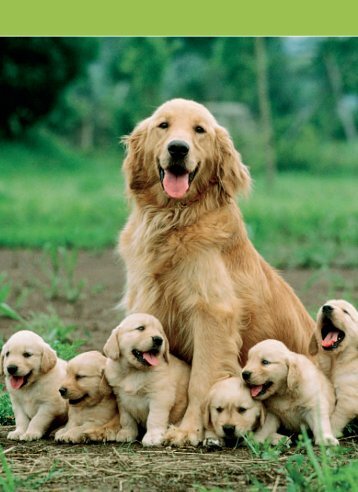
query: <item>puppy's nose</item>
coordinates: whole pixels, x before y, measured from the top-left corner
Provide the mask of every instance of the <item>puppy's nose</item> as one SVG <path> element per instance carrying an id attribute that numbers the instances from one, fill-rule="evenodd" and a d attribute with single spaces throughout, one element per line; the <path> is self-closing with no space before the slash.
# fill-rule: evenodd
<path id="1" fill-rule="evenodd" d="M 153 343 L 153 344 L 155 347 L 159 347 L 161 346 L 163 342 L 163 338 L 162 338 L 158 336 L 154 336 L 152 337 Z"/>
<path id="2" fill-rule="evenodd" d="M 168 151 L 171 156 L 175 159 L 179 159 L 184 157 L 188 154 L 189 150 L 189 146 L 186 142 L 178 140 L 172 140 L 168 145 Z"/>
<path id="3" fill-rule="evenodd" d="M 246 381 L 248 381 L 249 380 L 252 373 L 251 371 L 243 371 L 242 374 L 243 379 Z"/>
<path id="4" fill-rule="evenodd" d="M 230 437 L 234 436 L 235 432 L 235 426 L 233 425 L 224 425 L 222 428 L 224 432 L 225 436 Z"/>
<path id="5" fill-rule="evenodd" d="M 11 375 L 15 375 L 17 373 L 18 367 L 19 366 L 14 365 L 10 365 L 8 366 L 7 367 L 7 372 Z"/>
<path id="6" fill-rule="evenodd" d="M 329 305 L 324 305 L 322 308 L 323 313 L 326 315 L 330 315 L 332 313 L 333 309 L 333 307 Z"/>
<path id="7" fill-rule="evenodd" d="M 59 392 L 63 398 L 64 397 L 65 397 L 67 393 L 67 388 L 64 387 L 60 387 Z"/>

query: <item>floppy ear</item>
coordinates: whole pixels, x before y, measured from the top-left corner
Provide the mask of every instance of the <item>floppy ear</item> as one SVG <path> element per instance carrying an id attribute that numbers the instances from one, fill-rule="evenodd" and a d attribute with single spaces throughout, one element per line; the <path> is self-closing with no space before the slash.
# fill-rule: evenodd
<path id="1" fill-rule="evenodd" d="M 5 345 L 4 345 L 1 351 L 0 356 L 0 376 L 4 375 L 5 374 L 3 366 L 4 361 Z"/>
<path id="2" fill-rule="evenodd" d="M 57 360 L 57 355 L 55 351 L 47 344 L 45 344 L 43 348 L 40 369 L 42 373 L 46 373 L 50 371 L 56 364 Z"/>
<path id="3" fill-rule="evenodd" d="M 108 383 L 108 382 L 105 376 L 105 372 L 103 368 L 100 382 L 99 386 L 99 390 L 100 394 L 104 396 L 108 396 L 111 394 L 112 390 Z"/>
<path id="4" fill-rule="evenodd" d="M 260 421 L 260 427 L 263 427 L 264 424 L 266 419 L 266 410 L 264 405 L 262 403 L 260 413 L 260 418 L 259 423 Z"/>
<path id="5" fill-rule="evenodd" d="M 287 362 L 288 369 L 287 380 L 287 386 L 290 391 L 297 389 L 298 385 L 298 376 L 299 370 L 297 365 L 295 361 L 291 358 L 289 358 Z"/>
<path id="6" fill-rule="evenodd" d="M 212 425 L 210 413 L 210 395 L 209 395 L 202 405 L 202 410 L 203 422 L 204 428 L 208 430 L 209 429 L 213 426 Z"/>
<path id="7" fill-rule="evenodd" d="M 127 179 L 127 185 L 130 190 L 142 190 L 146 182 L 146 175 L 144 162 L 145 160 L 145 153 L 144 151 L 148 125 L 150 118 L 147 118 L 137 125 L 131 134 L 122 138 L 122 141 L 125 145 L 127 150 L 127 154 L 123 164 L 123 168 Z"/>
<path id="8" fill-rule="evenodd" d="M 163 356 L 166 363 L 169 363 L 169 354 L 170 356 L 169 349 L 169 344 L 168 340 L 165 335 L 164 340 L 165 340 Z"/>
<path id="9" fill-rule="evenodd" d="M 103 349 L 104 354 L 108 357 L 114 360 L 118 360 L 120 357 L 120 350 L 118 340 L 119 329 L 118 327 L 111 331 L 112 332 L 110 336 L 106 342 Z"/>
<path id="10" fill-rule="evenodd" d="M 216 127 L 216 157 L 218 168 L 217 170 L 219 182 L 226 193 L 232 197 L 234 197 L 238 191 L 246 193 L 250 190 L 251 180 L 250 174 L 248 168 L 242 163 L 240 154 L 236 150 L 229 134 L 226 129 L 220 126 Z"/>
<path id="11" fill-rule="evenodd" d="M 316 355 L 318 352 L 319 348 L 315 334 L 313 334 L 310 341 L 309 347 L 309 351 L 310 355 Z"/>

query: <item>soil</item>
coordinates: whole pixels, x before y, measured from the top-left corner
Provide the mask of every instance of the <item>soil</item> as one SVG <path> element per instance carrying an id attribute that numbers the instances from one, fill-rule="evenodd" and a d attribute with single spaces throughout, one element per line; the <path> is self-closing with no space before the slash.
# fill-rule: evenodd
<path id="1" fill-rule="evenodd" d="M 145 449 L 138 444 L 122 446 L 112 444 L 58 445 L 49 440 L 31 443 L 19 443 L 6 440 L 6 435 L 11 427 L 1 427 L 0 432 L 0 444 L 16 478 L 16 488 L 7 490 L 21 490 L 38 488 L 42 490 L 167 490 L 205 490 L 201 487 L 215 487 L 236 490 L 245 490 L 256 482 L 254 477 L 275 490 L 286 490 L 284 463 L 291 452 L 273 460 L 254 459 L 246 448 L 209 452 L 189 448 L 181 450 L 163 448 L 154 450 Z M 97 349 L 101 350 L 110 332 L 123 317 L 123 313 L 116 308 L 125 286 L 124 267 L 114 251 L 88 252 L 79 252 L 74 271 L 74 278 L 61 267 L 57 272 L 43 252 L 20 250 L 0 250 L 0 274 L 6 274 L 5 283 L 11 284 L 11 291 L 6 301 L 26 319 L 31 317 L 31 313 L 55 312 L 64 323 L 76 325 L 75 338 L 86 338 L 84 349 Z M 320 305 L 328 298 L 344 296 L 348 292 L 352 300 L 358 298 L 357 270 L 323 270 L 319 272 L 310 270 L 289 270 L 282 273 L 311 313 L 315 313 Z M 0 316 L 0 335 L 4 340 L 13 332 L 18 322 Z M 51 298 L 51 279 L 58 286 L 56 298 Z M 74 296 L 72 290 L 80 283 L 84 285 Z"/>

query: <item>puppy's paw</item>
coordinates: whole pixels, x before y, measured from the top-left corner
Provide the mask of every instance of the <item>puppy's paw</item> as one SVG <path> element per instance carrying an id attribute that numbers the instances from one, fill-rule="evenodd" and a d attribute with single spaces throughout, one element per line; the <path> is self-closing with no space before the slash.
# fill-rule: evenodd
<path id="1" fill-rule="evenodd" d="M 116 435 L 115 440 L 118 442 L 131 442 L 135 441 L 137 436 L 131 430 L 127 429 L 121 429 Z"/>
<path id="2" fill-rule="evenodd" d="M 219 437 L 207 437 L 209 438 L 205 438 L 203 442 L 203 446 L 212 449 L 216 448 L 220 449 L 224 447 L 225 445 L 225 440 Z"/>
<path id="3" fill-rule="evenodd" d="M 316 444 L 322 444 L 328 446 L 337 446 L 339 445 L 339 441 L 333 435 L 329 434 L 324 434 L 326 435 L 323 435 L 322 439 L 317 439 L 315 440 Z"/>
<path id="4" fill-rule="evenodd" d="M 144 436 L 142 440 L 142 444 L 147 447 L 154 446 L 159 446 L 163 444 L 164 440 L 164 432 L 161 430 L 155 430 L 151 431 L 148 431 Z"/>
<path id="5" fill-rule="evenodd" d="M 23 432 L 19 430 L 15 429 L 14 431 L 10 431 L 7 435 L 7 438 L 11 440 L 20 440 L 22 435 L 23 435 Z"/>
<path id="6" fill-rule="evenodd" d="M 274 433 L 268 437 L 269 440 L 272 445 L 279 445 L 277 444 L 282 443 L 285 444 L 288 448 L 292 443 L 290 437 L 278 433 Z"/>
<path id="7" fill-rule="evenodd" d="M 40 439 L 43 435 L 44 434 L 40 431 L 32 431 L 28 432 L 28 431 L 24 433 L 20 438 L 21 441 L 32 441 Z"/>
<path id="8" fill-rule="evenodd" d="M 164 440 L 168 445 L 179 447 L 183 447 L 187 445 L 193 446 L 197 447 L 202 440 L 202 433 L 198 430 L 194 429 L 189 429 L 172 426 L 168 429 L 165 435 Z"/>

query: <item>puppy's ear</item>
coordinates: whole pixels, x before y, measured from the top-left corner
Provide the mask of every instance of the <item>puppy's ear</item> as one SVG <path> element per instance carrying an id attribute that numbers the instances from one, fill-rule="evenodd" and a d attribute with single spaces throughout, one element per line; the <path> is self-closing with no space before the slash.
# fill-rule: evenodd
<path id="1" fill-rule="evenodd" d="M 119 329 L 118 327 L 111 331 L 112 332 L 110 336 L 106 342 L 103 349 L 104 354 L 108 357 L 114 360 L 118 360 L 120 357 L 120 350 L 118 340 Z"/>
<path id="2" fill-rule="evenodd" d="M 166 363 L 169 363 L 169 355 L 170 357 L 169 348 L 169 342 L 165 335 L 164 340 L 165 340 L 164 345 L 164 349 L 163 356 Z"/>
<path id="3" fill-rule="evenodd" d="M 127 150 L 127 154 L 123 164 L 123 168 L 127 179 L 127 183 L 129 190 L 141 190 L 146 182 L 146 172 L 144 163 L 145 157 L 145 144 L 147 135 L 147 131 L 150 118 L 147 118 L 138 124 L 130 135 L 122 138 L 122 141 L 125 145 Z"/>
<path id="4" fill-rule="evenodd" d="M 41 361 L 40 369 L 42 373 L 46 373 L 50 371 L 56 364 L 57 360 L 57 356 L 55 351 L 47 344 L 45 344 L 43 348 L 42 354 Z"/>
<path id="5" fill-rule="evenodd" d="M 102 373 L 100 382 L 99 386 L 99 390 L 100 394 L 104 396 L 108 396 L 111 394 L 112 390 L 108 383 L 106 378 L 104 369 L 102 369 Z"/>
<path id="6" fill-rule="evenodd" d="M 5 373 L 3 365 L 4 363 L 4 357 L 5 349 L 5 345 L 4 345 L 1 351 L 0 356 L 0 376 L 4 375 Z"/>
<path id="7" fill-rule="evenodd" d="M 287 380 L 287 386 L 290 391 L 297 389 L 299 383 L 298 378 L 298 374 L 299 370 L 297 365 L 295 361 L 290 357 L 287 362 L 288 369 Z"/>
<path id="8" fill-rule="evenodd" d="M 313 334 L 310 341 L 309 347 L 309 351 L 310 355 L 316 355 L 318 352 L 319 348 L 317 340 L 315 334 Z"/>
<path id="9" fill-rule="evenodd" d="M 260 427 L 263 427 L 264 424 L 266 419 L 266 410 L 264 405 L 262 403 L 260 413 Z"/>
<path id="10" fill-rule="evenodd" d="M 220 126 L 216 127 L 216 161 L 218 166 L 217 173 L 219 182 L 224 190 L 229 196 L 234 197 L 239 192 L 246 193 L 250 190 L 251 182 L 250 174 L 248 168 L 242 163 L 240 154 L 236 150 L 229 134 L 226 129 Z"/>
<path id="11" fill-rule="evenodd" d="M 206 429 L 208 430 L 212 428 L 212 425 L 210 411 L 210 394 L 207 399 L 204 402 L 202 406 L 202 412 L 204 429 Z"/>

